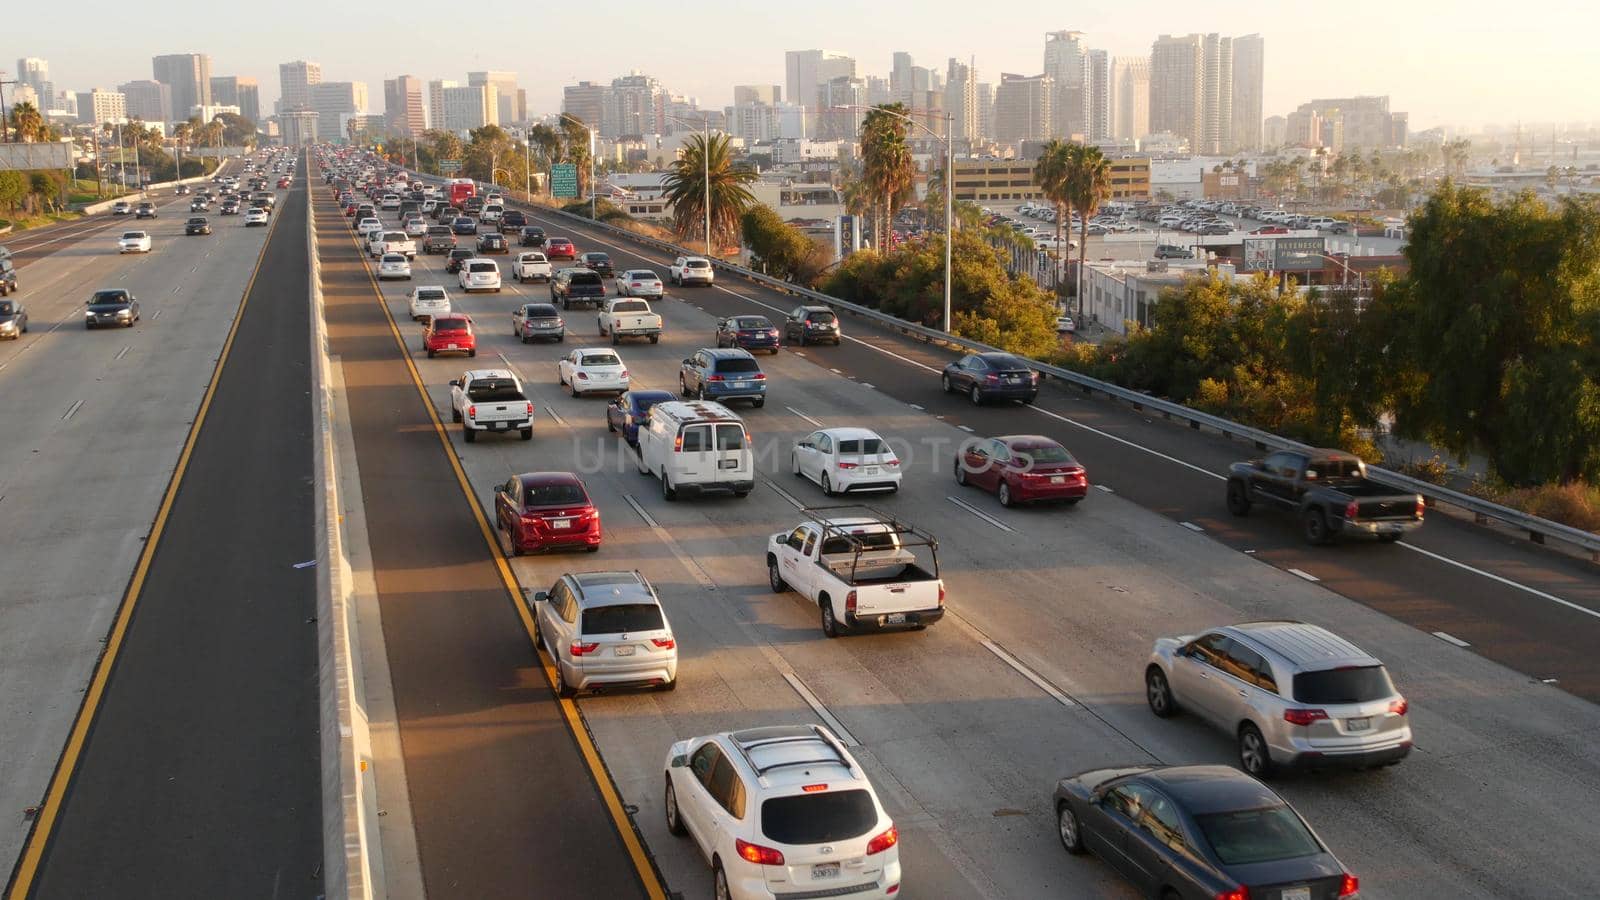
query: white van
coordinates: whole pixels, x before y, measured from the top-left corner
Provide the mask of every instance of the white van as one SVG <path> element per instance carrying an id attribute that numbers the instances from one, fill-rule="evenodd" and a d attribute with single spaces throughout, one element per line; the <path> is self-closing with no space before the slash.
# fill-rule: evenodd
<path id="1" fill-rule="evenodd" d="M 680 493 L 729 492 L 740 498 L 746 497 L 754 486 L 753 455 L 750 438 L 741 418 L 722 404 L 708 401 L 665 401 L 651 407 L 648 427 L 638 429 L 638 464 L 640 472 L 660 478 L 663 498 L 669 501 L 676 500 Z"/>

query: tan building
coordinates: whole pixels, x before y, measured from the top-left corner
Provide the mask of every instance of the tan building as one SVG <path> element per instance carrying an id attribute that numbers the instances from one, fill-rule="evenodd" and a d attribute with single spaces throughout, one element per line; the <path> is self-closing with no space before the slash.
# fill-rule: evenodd
<path id="1" fill-rule="evenodd" d="M 958 161 L 954 186 L 954 199 L 982 204 L 993 202 L 1006 203 L 1043 200 L 1044 196 L 1033 176 L 1035 162 L 1011 160 Z M 1150 162 L 1148 158 L 1109 159 L 1111 192 L 1110 199 L 1127 201 L 1146 200 L 1150 198 Z"/>

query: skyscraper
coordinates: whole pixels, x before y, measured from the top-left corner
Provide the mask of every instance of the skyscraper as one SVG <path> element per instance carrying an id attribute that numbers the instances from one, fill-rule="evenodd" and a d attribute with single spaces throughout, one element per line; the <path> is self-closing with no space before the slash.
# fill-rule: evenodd
<path id="1" fill-rule="evenodd" d="M 813 136 L 823 141 L 854 140 L 859 133 L 859 124 L 866 111 L 862 109 L 847 109 L 842 107 L 867 107 L 867 85 L 865 79 L 850 75 L 839 75 L 816 87 L 813 92 L 814 102 L 819 113 L 816 119 L 816 129 Z"/>
<path id="2" fill-rule="evenodd" d="M 1121 141 L 1138 140 L 1150 133 L 1150 60 L 1142 57 L 1116 57 L 1112 64 L 1112 138 Z"/>
<path id="3" fill-rule="evenodd" d="M 432 80 L 427 83 L 427 128 L 444 130 L 444 97 L 443 93 L 445 89 L 459 86 L 458 82 L 451 80 Z"/>
<path id="4" fill-rule="evenodd" d="M 171 54 L 154 57 L 152 63 L 154 80 L 168 85 L 171 90 L 172 114 L 178 119 L 186 119 L 194 107 L 207 107 L 213 105 L 210 83 L 211 59 L 206 54 Z"/>
<path id="5" fill-rule="evenodd" d="M 417 137 L 426 129 L 426 118 L 423 100 L 423 82 L 415 76 L 402 75 L 392 79 L 386 79 L 384 83 L 385 101 L 385 122 L 389 131 L 402 136 Z"/>
<path id="6" fill-rule="evenodd" d="M 260 123 L 260 102 L 259 85 L 256 79 L 236 76 L 213 76 L 210 80 L 213 103 L 219 106 L 238 106 L 241 116 L 255 123 Z"/>
<path id="7" fill-rule="evenodd" d="M 1019 143 L 1026 140 L 1044 140 L 1056 133 L 1052 120 L 1057 105 L 1054 94 L 1055 79 L 1047 73 L 1030 77 L 1003 72 L 996 94 L 994 119 L 996 140 L 1009 143 Z"/>
<path id="8" fill-rule="evenodd" d="M 1205 36 L 1203 43 L 1204 53 L 1204 75 L 1202 83 L 1202 100 L 1199 144 L 1194 148 L 1196 153 L 1217 154 L 1231 151 L 1233 147 L 1232 129 L 1233 123 L 1232 99 L 1234 84 L 1232 39 L 1214 33 Z"/>
<path id="9" fill-rule="evenodd" d="M 1234 149 L 1259 150 L 1263 147 L 1264 41 L 1259 33 L 1233 38 L 1232 132 Z"/>
<path id="10" fill-rule="evenodd" d="M 984 142 L 993 141 L 995 134 L 994 128 L 995 94 L 994 85 L 987 83 L 979 83 L 977 87 L 978 109 L 978 140 Z"/>
<path id="11" fill-rule="evenodd" d="M 497 114 L 496 90 L 492 84 L 482 84 L 473 86 L 444 88 L 442 92 L 443 130 L 459 133 L 492 124 L 492 117 Z"/>
<path id="12" fill-rule="evenodd" d="M 786 92 L 791 102 L 813 106 L 818 103 L 819 89 L 838 77 L 853 78 L 856 73 L 856 61 L 847 55 L 836 51 L 826 50 L 786 51 Z M 819 114 L 814 120 L 819 128 L 828 120 L 824 114 L 832 111 L 817 109 Z"/>
<path id="13" fill-rule="evenodd" d="M 280 64 L 280 112 L 310 109 L 310 86 L 320 84 L 322 80 L 321 67 L 319 63 L 298 60 L 291 62 Z"/>
<path id="14" fill-rule="evenodd" d="M 977 141 L 979 133 L 979 115 L 976 65 L 963 63 L 952 57 L 948 62 L 944 108 L 950 117 L 951 137 L 972 143 Z"/>
<path id="15" fill-rule="evenodd" d="M 504 126 L 525 119 L 525 111 L 517 108 L 518 85 L 516 73 L 503 71 L 484 71 L 480 72 L 468 72 L 468 86 L 492 86 L 495 90 L 495 99 L 493 124 Z"/>
<path id="16" fill-rule="evenodd" d="M 626 135 L 662 134 L 668 132 L 668 120 L 664 118 L 667 92 L 655 77 L 633 71 L 628 75 L 614 79 L 607 94 L 600 124 L 601 135 L 613 138 Z"/>
<path id="17" fill-rule="evenodd" d="M 894 101 L 909 104 L 910 96 L 913 89 L 912 81 L 913 57 L 909 53 L 902 51 L 895 51 L 892 57 L 892 66 L 890 76 L 890 93 Z"/>
<path id="18" fill-rule="evenodd" d="M 322 82 L 309 86 L 309 108 L 318 113 L 317 132 L 322 139 L 341 140 L 345 137 L 345 120 L 352 115 L 365 115 L 368 111 L 368 92 L 366 82 Z"/>
<path id="19" fill-rule="evenodd" d="M 129 117 L 139 119 L 147 123 L 167 123 L 179 120 L 173 113 L 172 94 L 169 86 L 157 81 L 141 80 L 125 83 L 118 86 L 118 90 L 124 95 L 126 112 Z"/>
<path id="20" fill-rule="evenodd" d="M 1150 133 L 1168 133 L 1188 140 L 1192 151 L 1199 152 L 1204 114 L 1203 107 L 1205 68 L 1204 42 L 1200 35 L 1169 36 L 1161 35 L 1152 46 L 1149 69 L 1150 90 L 1149 117 Z"/>
<path id="21" fill-rule="evenodd" d="M 772 106 L 777 105 L 782 99 L 782 88 L 777 85 L 734 85 L 734 106 L 740 106 L 751 103 L 760 103 Z"/>
<path id="22" fill-rule="evenodd" d="M 1091 142 L 1107 141 L 1111 136 L 1111 69 L 1109 53 L 1104 50 L 1090 50 L 1087 58 L 1086 107 L 1086 137 Z"/>
<path id="23" fill-rule="evenodd" d="M 110 122 L 122 122 L 126 120 L 126 106 L 124 94 L 117 92 L 96 88 L 87 92 L 78 92 L 78 116 L 81 123 L 97 125 Z"/>
<path id="24" fill-rule="evenodd" d="M 562 112 L 581 120 L 588 126 L 598 129 L 602 123 L 609 90 L 608 86 L 583 81 L 575 85 L 566 85 L 563 90 Z"/>
<path id="25" fill-rule="evenodd" d="M 1088 133 L 1088 49 L 1082 32 L 1070 31 L 1047 32 L 1044 56 L 1044 74 L 1052 76 L 1055 108 L 1052 120 L 1053 134 L 1065 137 Z"/>
<path id="26" fill-rule="evenodd" d="M 40 109 L 45 110 L 54 104 L 54 87 L 49 76 L 48 62 L 40 58 L 18 58 L 17 63 L 17 80 L 19 84 L 31 87 L 41 99 Z"/>

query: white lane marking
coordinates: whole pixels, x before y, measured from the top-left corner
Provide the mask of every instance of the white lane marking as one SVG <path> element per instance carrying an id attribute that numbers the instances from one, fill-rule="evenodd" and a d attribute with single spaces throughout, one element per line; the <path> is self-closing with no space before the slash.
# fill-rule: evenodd
<path id="1" fill-rule="evenodd" d="M 843 374 L 840 369 L 836 368 L 830 368 L 830 372 L 834 374 Z"/>
<path id="2" fill-rule="evenodd" d="M 152 321 L 160 317 L 165 309 L 156 311 L 152 317 Z"/>
<path id="3" fill-rule="evenodd" d="M 913 409 L 919 411 L 925 411 L 925 407 L 918 404 L 913 403 L 908 405 Z"/>
<path id="4" fill-rule="evenodd" d="M 526 383 L 527 379 L 523 377 L 512 362 L 506 357 L 504 353 L 500 351 L 496 351 L 496 355 L 500 358 L 508 370 L 509 370 L 517 377 L 519 381 Z"/>
<path id="5" fill-rule="evenodd" d="M 78 399 L 68 409 L 61 418 L 64 421 L 68 420 L 80 409 L 84 402 L 82 399 Z"/>
<path id="6" fill-rule="evenodd" d="M 1094 487 L 1099 490 L 1106 493 L 1115 493 L 1113 489 L 1107 485 L 1101 484 L 1095 484 Z"/>
<path id="7" fill-rule="evenodd" d="M 1178 523 L 1183 527 L 1195 532 L 1200 533 L 1204 533 L 1204 528 L 1194 523 L 1187 521 L 1183 521 Z"/>
<path id="8" fill-rule="evenodd" d="M 119 361 L 125 357 L 131 350 L 131 345 L 125 345 L 114 358 L 114 361 Z"/>
<path id="9" fill-rule="evenodd" d="M 786 409 L 795 415 L 809 422 L 819 428 L 825 427 L 823 423 L 792 407 L 785 406 Z"/>
<path id="10" fill-rule="evenodd" d="M 963 424 L 956 426 L 961 430 L 968 433 L 975 433 L 975 430 L 971 427 Z"/>
<path id="11" fill-rule="evenodd" d="M 805 504 L 770 480 L 765 480 L 769 487 L 777 493 L 787 502 L 797 509 L 802 510 L 806 508 Z"/>
<path id="12" fill-rule="evenodd" d="M 1317 577 L 1297 568 L 1289 568 L 1287 571 L 1309 582 L 1317 583 L 1321 580 Z"/>
<path id="13" fill-rule="evenodd" d="M 987 638 L 982 638 L 981 644 L 1009 667 L 1065 707 L 1072 708 L 1076 706 L 1075 702 L 1041 676 L 1026 666 L 1005 650 Z"/>
<path id="14" fill-rule="evenodd" d="M 1593 617 L 1600 618 L 1600 612 L 1554 595 L 1454 560 L 1405 542 L 1400 542 L 1398 546 L 1500 583 Z"/>
<path id="15" fill-rule="evenodd" d="M 643 520 L 645 524 L 653 529 L 661 526 L 654 520 L 636 499 L 630 494 L 624 494 L 624 499 L 633 509 L 639 517 Z"/>
<path id="16" fill-rule="evenodd" d="M 1105 438 L 1176 464 L 1216 480 L 1226 480 L 1226 476 L 1220 474 L 1134 442 L 1035 405 L 1029 404 L 1026 408 L 1098 435 Z"/>
<path id="17" fill-rule="evenodd" d="M 785 671 L 782 675 L 794 690 L 813 710 L 847 747 L 860 747 L 859 743 L 845 727 L 822 703 L 794 673 Z"/>
<path id="18" fill-rule="evenodd" d="M 555 411 L 553 407 L 546 406 L 544 411 L 557 423 L 562 427 L 571 428 L 570 424 Z"/>
<path id="19" fill-rule="evenodd" d="M 1431 633 L 1434 637 L 1460 648 L 1467 648 L 1471 646 L 1468 642 L 1462 640 L 1442 631 L 1435 631 Z"/>
<path id="20" fill-rule="evenodd" d="M 862 386 L 869 389 L 873 389 L 875 388 L 874 384 L 862 382 L 861 385 Z"/>
<path id="21" fill-rule="evenodd" d="M 172 294 L 176 294 L 180 292 L 183 287 L 180 285 L 173 288 Z"/>
<path id="22" fill-rule="evenodd" d="M 197 266 L 193 267 L 191 267 L 190 272 L 191 273 L 195 273 L 193 272 L 197 271 Z"/>
<path id="23" fill-rule="evenodd" d="M 1015 533 L 1014 529 L 1002 522 L 959 498 L 947 496 L 947 500 L 993 526 L 1008 533 Z"/>

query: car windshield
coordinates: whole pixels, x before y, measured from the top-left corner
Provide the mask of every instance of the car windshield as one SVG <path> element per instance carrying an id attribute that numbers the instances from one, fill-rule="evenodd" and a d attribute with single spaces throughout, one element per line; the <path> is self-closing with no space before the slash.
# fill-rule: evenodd
<path id="1" fill-rule="evenodd" d="M 520 401 L 525 399 L 523 392 L 512 379 L 478 379 L 471 382 L 467 392 L 468 399 L 477 402 L 498 402 Z"/>
<path id="2" fill-rule="evenodd" d="M 862 836 L 876 826 L 878 817 L 875 806 L 869 793 L 861 788 L 828 792 L 806 793 L 768 799 L 761 804 L 762 831 L 767 838 L 780 844 L 807 845 L 836 842 Z"/>
<path id="3" fill-rule="evenodd" d="M 621 361 L 615 354 L 607 353 L 601 353 L 599 354 L 586 354 L 581 357 L 581 365 L 586 366 L 621 366 Z"/>
<path id="4" fill-rule="evenodd" d="M 754 359 L 744 358 L 726 358 L 718 361 L 716 368 L 718 372 L 729 373 L 755 373 L 760 371 L 759 367 Z"/>
<path id="5" fill-rule="evenodd" d="M 89 305 L 109 304 L 124 303 L 128 302 L 128 295 L 123 291 L 101 291 L 95 293 L 88 301 Z"/>
<path id="6" fill-rule="evenodd" d="M 659 631 L 665 628 L 665 623 L 658 605 L 642 604 L 622 604 L 594 607 L 583 611 L 581 631 L 585 636 Z"/>
<path id="7" fill-rule="evenodd" d="M 7 316 L 15 314 L 15 305 L 10 301 L 6 301 L 0 300 L 0 315 L 4 315 Z"/>
<path id="8" fill-rule="evenodd" d="M 856 439 L 843 439 L 838 442 L 838 453 L 843 454 L 879 454 L 888 452 L 888 448 L 879 437 Z"/>
<path id="9" fill-rule="evenodd" d="M 193 225 L 206 224 L 207 220 L 203 218 L 192 218 L 188 220 L 188 224 Z"/>
<path id="10" fill-rule="evenodd" d="M 550 483 L 550 484 L 525 485 L 523 503 L 527 506 L 549 506 L 583 504 L 588 503 L 588 498 L 582 486 L 572 483 Z"/>
<path id="11" fill-rule="evenodd" d="M 768 330 L 772 328 L 770 321 L 763 317 L 742 317 L 734 320 L 734 327 L 741 330 Z"/>
<path id="12" fill-rule="evenodd" d="M 1015 445 L 1011 448 L 1013 452 L 1022 457 L 1030 458 L 1034 464 L 1047 464 L 1072 463 L 1076 461 L 1066 449 L 1058 445 Z"/>
<path id="13" fill-rule="evenodd" d="M 1243 865 L 1297 858 L 1322 853 L 1322 848 L 1295 812 L 1285 805 L 1266 808 L 1197 815 L 1196 819 L 1200 829 L 1222 863 L 1226 865 Z"/>
<path id="14" fill-rule="evenodd" d="M 1396 692 L 1384 667 L 1377 665 L 1339 668 L 1328 670 L 1302 672 L 1295 675 L 1293 681 L 1293 691 L 1296 701 L 1301 703 L 1330 705 L 1364 703 L 1376 701 L 1392 696 Z"/>
<path id="15" fill-rule="evenodd" d="M 463 331 L 467 330 L 467 324 L 466 320 L 462 319 L 440 318 L 442 319 L 435 319 L 433 324 L 436 331 Z"/>
<path id="16" fill-rule="evenodd" d="M 123 239 L 142 239 L 145 235 L 141 232 L 128 232 L 123 234 Z"/>

